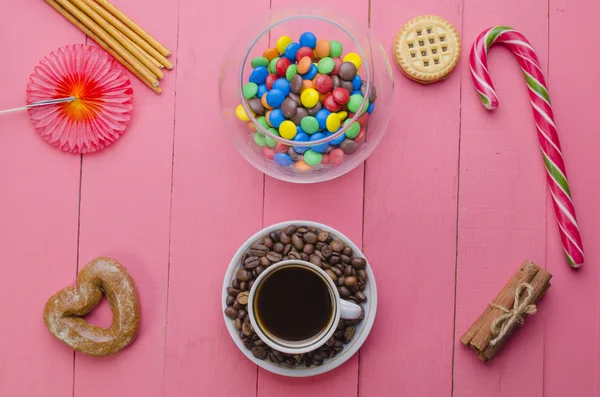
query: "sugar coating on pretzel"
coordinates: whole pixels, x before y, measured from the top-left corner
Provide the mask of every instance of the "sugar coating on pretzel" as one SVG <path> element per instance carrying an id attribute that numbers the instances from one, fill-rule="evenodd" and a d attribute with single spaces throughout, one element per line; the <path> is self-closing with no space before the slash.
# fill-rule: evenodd
<path id="1" fill-rule="evenodd" d="M 46 304 L 44 311 L 44 320 L 47 327 L 55 337 L 76 351 L 92 356 L 107 356 L 115 354 L 128 345 L 136 338 L 140 321 L 140 306 L 136 287 L 133 280 L 125 268 L 115 260 L 107 257 L 100 257 L 91 261 L 78 273 L 76 286 L 68 287 L 53 295 Z M 104 292 L 112 311 L 113 320 L 110 328 L 103 328 L 88 323 L 81 317 L 93 310 L 101 301 Z"/>

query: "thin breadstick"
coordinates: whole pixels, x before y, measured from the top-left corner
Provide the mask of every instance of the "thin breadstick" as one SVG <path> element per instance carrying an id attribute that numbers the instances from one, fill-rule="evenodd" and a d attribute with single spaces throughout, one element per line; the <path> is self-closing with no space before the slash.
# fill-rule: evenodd
<path id="1" fill-rule="evenodd" d="M 162 65 L 154 58 L 135 43 L 129 39 L 129 38 L 124 35 L 123 36 L 125 40 L 126 40 L 136 49 L 158 68 L 164 68 L 164 66 Z"/>
<path id="2" fill-rule="evenodd" d="M 94 0 L 102 6 L 108 11 L 143 38 L 164 56 L 167 57 L 171 55 L 171 52 L 147 32 L 143 29 L 116 7 L 107 0 Z"/>
<path id="3" fill-rule="evenodd" d="M 84 25 L 80 21 L 54 0 L 44 0 L 53 8 L 62 15 L 85 34 L 93 40 L 102 48 L 110 54 L 133 74 L 155 92 L 159 94 L 163 91 L 159 86 L 154 86 L 152 82 L 146 79 L 136 70 L 111 48 L 99 37 Z"/>
<path id="4" fill-rule="evenodd" d="M 173 69 L 173 64 L 165 57 L 140 36 L 124 24 L 117 18 L 93 0 L 83 0 L 86 4 L 101 16 L 131 41 L 135 44 L 134 47 L 141 50 L 139 51 L 150 59 L 154 64 L 156 63 L 169 69 Z"/>
<path id="5" fill-rule="evenodd" d="M 164 76 L 164 72 L 157 67 L 148 59 L 135 49 L 116 28 L 109 23 L 99 14 L 81 0 L 69 0 L 71 4 L 75 5 L 77 7 L 93 20 L 103 29 L 107 32 L 132 55 L 135 57 L 155 75 L 158 79 L 162 79 Z M 110 45 L 110 41 L 106 43 Z"/>

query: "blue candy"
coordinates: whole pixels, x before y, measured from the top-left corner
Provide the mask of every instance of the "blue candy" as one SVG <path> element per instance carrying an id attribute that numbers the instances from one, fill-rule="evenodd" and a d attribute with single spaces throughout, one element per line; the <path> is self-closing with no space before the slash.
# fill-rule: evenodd
<path id="1" fill-rule="evenodd" d="M 302 131 L 300 127 L 298 127 L 298 131 L 299 131 L 296 136 L 295 136 L 293 140 L 299 142 L 305 142 L 309 141 L 309 137 L 307 133 L 301 132 Z M 302 154 L 311 148 L 307 146 L 295 146 L 294 149 L 298 154 Z"/>
<path id="2" fill-rule="evenodd" d="M 362 95 L 360 91 L 358 90 L 356 90 L 352 92 L 351 95 L 356 95 L 354 94 Z"/>
<path id="3" fill-rule="evenodd" d="M 317 67 L 315 64 L 311 64 L 311 65 L 308 72 L 306 74 L 302 75 L 302 78 L 305 80 L 312 80 L 316 75 L 318 71 Z"/>
<path id="4" fill-rule="evenodd" d="M 313 50 L 316 46 L 317 40 L 315 35 L 311 32 L 305 32 L 300 36 L 299 40 L 300 46 L 304 46 L 309 47 Z"/>
<path id="5" fill-rule="evenodd" d="M 254 83 L 258 85 L 264 84 L 268 75 L 269 75 L 269 72 L 267 68 L 263 66 L 259 66 L 252 71 L 249 77 L 249 81 Z"/>
<path id="6" fill-rule="evenodd" d="M 343 134 L 337 138 L 330 141 L 329 143 L 336 146 L 341 144 L 346 138 L 345 134 Z M 333 133 L 328 134 L 328 136 L 334 135 L 333 134 Z"/>
<path id="7" fill-rule="evenodd" d="M 274 156 L 274 161 L 281 166 L 286 167 L 294 163 L 292 159 L 288 154 L 284 153 L 276 153 Z"/>
<path id="8" fill-rule="evenodd" d="M 272 90 L 277 90 L 281 91 L 286 97 L 290 92 L 290 85 L 289 81 L 285 78 L 279 78 L 273 83 Z"/>
<path id="9" fill-rule="evenodd" d="M 326 127 L 326 121 L 327 117 L 332 113 L 328 110 L 323 108 L 316 113 L 315 117 L 317 120 L 321 129 L 325 129 Z"/>
<path id="10" fill-rule="evenodd" d="M 269 121 L 272 126 L 276 128 L 279 128 L 280 124 L 287 119 L 283 116 L 283 115 L 280 109 L 275 109 L 273 110 L 272 110 L 269 116 Z"/>
<path id="11" fill-rule="evenodd" d="M 360 91 L 360 90 L 362 86 L 363 82 L 359 75 L 358 74 L 353 78 L 352 82 L 353 90 L 356 91 Z"/>
<path id="12" fill-rule="evenodd" d="M 263 95 L 269 91 L 266 85 L 267 84 L 262 84 L 258 86 L 258 89 L 257 96 L 259 99 L 262 98 Z"/>
<path id="13" fill-rule="evenodd" d="M 266 100 L 267 104 L 272 107 L 276 108 L 280 107 L 284 100 L 286 96 L 282 91 L 276 89 L 272 89 L 267 93 Z"/>
<path id="14" fill-rule="evenodd" d="M 310 147 L 311 150 L 315 152 L 321 153 L 325 152 L 328 146 L 328 143 L 324 143 Z M 314 141 L 322 139 L 326 137 L 326 135 L 320 132 L 318 132 L 310 136 L 310 141 Z"/>
<path id="15" fill-rule="evenodd" d="M 371 114 L 374 109 L 375 103 L 370 103 L 367 109 L 367 113 L 370 114 Z"/>
<path id="16" fill-rule="evenodd" d="M 286 48 L 284 53 L 286 58 L 287 58 L 293 62 L 291 63 L 294 63 L 296 59 L 296 54 L 298 50 L 301 46 L 300 44 L 292 42 Z"/>

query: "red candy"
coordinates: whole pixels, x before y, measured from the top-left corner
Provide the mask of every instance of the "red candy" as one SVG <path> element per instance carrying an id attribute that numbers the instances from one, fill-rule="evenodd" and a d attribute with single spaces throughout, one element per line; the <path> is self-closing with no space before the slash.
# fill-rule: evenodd
<path id="1" fill-rule="evenodd" d="M 362 126 L 359 133 L 354 139 L 354 141 L 359 144 L 363 143 L 366 137 L 366 129 L 363 125 L 363 128 Z"/>
<path id="2" fill-rule="evenodd" d="M 365 112 L 364 114 L 360 116 L 357 120 L 361 127 L 365 127 L 367 125 L 369 117 L 369 114 Z"/>
<path id="3" fill-rule="evenodd" d="M 314 58 L 314 50 L 309 47 L 302 47 L 297 51 L 296 56 L 296 61 L 300 60 L 305 56 L 309 57 L 313 62 Z"/>
<path id="4" fill-rule="evenodd" d="M 338 148 L 337 148 L 333 150 L 328 154 L 328 160 L 331 165 L 339 165 L 343 162 L 344 154 L 343 150 Z"/>
<path id="5" fill-rule="evenodd" d="M 266 85 L 268 90 L 271 90 L 274 82 L 279 78 L 276 74 L 269 74 L 266 79 Z"/>
<path id="6" fill-rule="evenodd" d="M 323 94 L 328 93 L 331 91 L 333 84 L 332 80 L 328 75 L 322 74 L 317 77 L 315 81 L 315 87 L 317 91 Z"/>
<path id="7" fill-rule="evenodd" d="M 350 96 L 349 92 L 344 88 L 341 87 L 335 88 L 332 93 L 332 97 L 337 103 L 342 105 L 346 104 L 349 100 Z"/>
<path id="8" fill-rule="evenodd" d="M 341 109 L 341 105 L 334 100 L 333 95 L 327 95 L 322 102 L 323 102 L 323 106 L 328 110 L 332 112 L 336 112 L 340 110 Z"/>
<path id="9" fill-rule="evenodd" d="M 325 155 L 323 155 L 321 164 L 329 164 L 330 160 L 329 162 L 329 157 L 326 153 Z"/>
<path id="10" fill-rule="evenodd" d="M 340 66 L 343 62 L 341 58 L 337 57 L 335 57 L 334 59 L 333 57 L 334 63 L 334 69 L 331 74 L 332 75 L 338 75 L 338 71 Z"/>
<path id="11" fill-rule="evenodd" d="M 283 77 L 287 76 L 286 75 L 287 68 L 291 65 L 291 61 L 286 58 L 281 58 L 277 61 L 276 66 L 276 71 L 279 76 Z"/>
<path id="12" fill-rule="evenodd" d="M 275 151 L 271 148 L 267 146 L 266 146 L 262 148 L 262 150 L 263 156 L 268 159 L 272 160 L 274 159 Z"/>
<path id="13" fill-rule="evenodd" d="M 287 152 L 288 148 L 288 146 L 287 146 L 282 143 L 278 142 L 276 145 L 275 150 L 276 153 L 282 153 Z"/>

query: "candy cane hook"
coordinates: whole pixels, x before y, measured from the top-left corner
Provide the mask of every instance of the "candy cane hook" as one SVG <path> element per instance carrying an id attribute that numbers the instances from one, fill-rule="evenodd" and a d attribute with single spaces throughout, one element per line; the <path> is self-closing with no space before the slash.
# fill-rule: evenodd
<path id="1" fill-rule="evenodd" d="M 492 110 L 498 107 L 498 98 L 496 93 L 487 68 L 487 53 L 490 47 L 496 43 L 501 43 L 507 46 L 517 58 L 523 71 L 528 88 L 542 153 L 547 173 L 547 178 L 551 193 L 564 252 L 570 266 L 577 268 L 584 264 L 584 256 L 581 238 L 567 177 L 565 165 L 557 132 L 546 83 L 536 54 L 528 40 L 520 33 L 511 28 L 503 26 L 496 26 L 483 31 L 474 42 L 470 56 L 470 65 L 473 81 L 482 103 L 487 109 Z"/>

